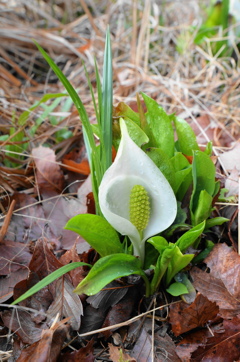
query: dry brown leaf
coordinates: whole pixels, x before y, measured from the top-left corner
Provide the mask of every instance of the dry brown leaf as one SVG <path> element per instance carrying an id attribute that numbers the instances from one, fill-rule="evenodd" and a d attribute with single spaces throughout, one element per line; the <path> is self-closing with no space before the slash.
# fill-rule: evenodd
<path id="1" fill-rule="evenodd" d="M 56 316 L 59 312 L 60 318 L 65 317 L 70 317 L 69 323 L 74 331 L 80 329 L 81 317 L 83 314 L 83 310 L 82 303 L 78 295 L 73 292 L 74 288 L 70 282 L 65 278 L 59 278 L 56 282 L 49 286 L 50 289 L 53 295 L 53 302 L 50 306 L 47 312 L 48 316 L 51 318 L 52 322 Z"/>
<path id="2" fill-rule="evenodd" d="M 93 354 L 93 347 L 94 341 L 92 338 L 92 340 L 88 342 L 86 346 L 74 351 L 75 352 L 69 352 L 61 354 L 61 355 L 58 360 L 58 362 L 94 362 L 95 360 L 95 358 Z"/>
<path id="3" fill-rule="evenodd" d="M 224 152 L 221 156 L 220 154 L 220 159 L 224 166 L 228 171 L 232 171 L 235 167 L 240 173 L 240 161 L 239 163 L 240 157 L 240 142 L 237 142 L 234 147 L 229 151 Z"/>
<path id="4" fill-rule="evenodd" d="M 193 268 L 190 273 L 193 280 L 193 284 L 196 289 L 202 294 L 207 297 L 210 301 L 215 302 L 219 307 L 219 314 L 224 318 L 232 318 L 240 313 L 240 302 L 236 298 L 231 295 L 224 284 L 220 279 L 216 278 L 209 273 L 204 272 L 198 268 Z"/>
<path id="5" fill-rule="evenodd" d="M 5 240 L 4 242 L 0 243 L 0 275 L 10 275 L 11 273 L 23 268 L 27 267 L 32 257 L 30 253 L 27 245 L 22 243 L 16 242 L 9 240 Z"/>
<path id="6" fill-rule="evenodd" d="M 22 268 L 18 270 L 5 277 L 2 277 L 0 280 L 0 303 L 2 303 L 11 298 L 13 295 L 14 286 L 19 282 L 27 278 L 28 274 L 29 273 L 28 268 Z"/>
<path id="7" fill-rule="evenodd" d="M 34 159 L 36 167 L 36 176 L 37 184 L 41 194 L 52 196 L 56 193 L 62 192 L 64 183 L 63 173 L 60 167 L 56 162 L 56 158 L 55 154 L 53 150 L 46 147 L 40 146 L 32 150 L 32 155 Z"/>
<path id="8" fill-rule="evenodd" d="M 181 303 L 174 304 L 170 306 L 170 322 L 172 326 L 172 330 L 176 336 L 196 328 L 204 326 L 204 324 L 211 320 L 215 318 L 219 310 L 216 304 L 210 301 L 205 297 L 202 294 L 198 293 L 193 303 L 189 305 L 182 301 Z"/>
<path id="9" fill-rule="evenodd" d="M 65 325 L 63 321 L 56 323 L 55 327 L 49 329 L 43 330 L 40 341 L 36 342 L 30 346 L 24 349 L 18 359 L 18 362 L 36 362 L 34 361 L 43 362 L 53 362 L 57 361 L 59 355 L 62 348 L 63 343 L 67 336 L 69 328 L 69 326 Z"/>
<path id="10" fill-rule="evenodd" d="M 191 360 L 191 356 L 194 351 L 198 348 L 201 347 L 205 347 L 207 342 L 209 338 L 213 336 L 213 334 L 222 333 L 224 332 L 224 328 L 221 324 L 217 324 L 215 325 L 209 327 L 211 328 L 204 328 L 200 330 L 194 331 L 188 334 L 177 344 L 176 351 L 178 355 L 181 359 L 181 361 L 187 362 Z"/>
<path id="11" fill-rule="evenodd" d="M 228 247 L 225 243 L 221 243 L 216 245 L 211 252 L 208 257 L 204 261 L 210 269 L 210 274 L 216 278 L 221 279 L 227 289 L 232 296 L 240 301 L 240 282 L 239 284 L 240 276 L 240 255 L 230 247 Z"/>

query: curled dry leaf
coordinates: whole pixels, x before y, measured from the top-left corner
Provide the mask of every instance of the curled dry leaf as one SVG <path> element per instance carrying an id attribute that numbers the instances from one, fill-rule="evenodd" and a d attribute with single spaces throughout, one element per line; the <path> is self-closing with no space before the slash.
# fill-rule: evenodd
<path id="1" fill-rule="evenodd" d="M 217 305 L 206 298 L 202 294 L 198 293 L 193 303 L 189 305 L 184 302 L 177 303 L 170 306 L 170 322 L 172 326 L 172 329 L 175 335 L 178 336 L 185 332 L 189 331 L 198 327 L 202 327 L 207 322 L 214 319 L 218 313 L 219 309 Z"/>

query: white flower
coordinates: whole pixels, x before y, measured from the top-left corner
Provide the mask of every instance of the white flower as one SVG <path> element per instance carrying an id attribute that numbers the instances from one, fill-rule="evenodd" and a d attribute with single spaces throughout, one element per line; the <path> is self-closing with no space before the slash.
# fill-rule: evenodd
<path id="1" fill-rule="evenodd" d="M 99 202 L 102 213 L 109 223 L 120 233 L 129 237 L 133 245 L 134 251 L 134 255 L 139 256 L 142 261 L 144 261 L 145 241 L 152 236 L 161 232 L 169 227 L 173 222 L 176 216 L 177 210 L 177 204 L 175 196 L 171 187 L 165 177 L 151 159 L 133 142 L 128 133 L 125 122 L 121 118 L 120 124 L 122 136 L 117 155 L 114 162 L 105 173 L 101 182 L 99 189 Z M 130 193 L 134 185 L 139 185 L 143 186 L 149 196 L 150 206 L 150 214 L 148 223 L 146 227 L 143 231 L 139 231 L 136 227 L 130 220 Z"/>

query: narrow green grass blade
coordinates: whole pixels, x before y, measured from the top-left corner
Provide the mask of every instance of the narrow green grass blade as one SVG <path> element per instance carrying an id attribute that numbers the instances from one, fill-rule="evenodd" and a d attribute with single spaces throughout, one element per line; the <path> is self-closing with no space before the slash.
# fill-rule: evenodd
<path id="1" fill-rule="evenodd" d="M 92 152 L 94 153 L 94 158 L 95 156 L 95 152 L 96 148 L 93 134 L 89 119 L 84 106 L 80 98 L 75 90 L 71 84 L 59 68 L 49 56 L 43 49 L 35 40 L 34 42 L 35 44 L 43 56 L 57 76 L 62 83 L 72 99 L 77 109 L 81 119 L 83 126 L 85 129 L 87 138 L 91 147 Z"/>
<path id="2" fill-rule="evenodd" d="M 88 264 L 83 262 L 74 262 L 70 264 L 68 264 L 56 270 L 40 281 L 20 297 L 14 301 L 11 305 L 14 305 L 22 301 L 36 293 L 54 281 L 68 272 L 78 267 L 83 266 L 87 266 L 91 267 L 92 266 Z"/>
<path id="3" fill-rule="evenodd" d="M 88 83 L 88 85 L 90 90 L 93 103 L 96 117 L 97 121 L 98 125 L 100 121 L 100 113 L 98 108 L 97 105 L 94 95 L 93 88 L 90 80 L 89 75 L 85 66 L 84 64 L 84 69 L 85 73 Z"/>
<path id="4" fill-rule="evenodd" d="M 94 59 L 95 65 L 95 72 L 97 88 L 98 96 L 98 107 L 100 116 L 98 120 L 99 130 L 101 127 L 101 123 L 102 105 L 102 87 L 99 72 L 96 60 L 96 58 Z"/>
<path id="5" fill-rule="evenodd" d="M 112 58 L 110 36 L 110 32 L 108 27 L 106 37 L 104 57 L 103 75 L 102 98 L 101 123 L 102 128 L 103 140 L 105 151 L 105 153 L 103 161 L 105 161 L 105 172 L 109 168 L 112 162 L 112 114 L 113 92 L 112 69 Z"/>

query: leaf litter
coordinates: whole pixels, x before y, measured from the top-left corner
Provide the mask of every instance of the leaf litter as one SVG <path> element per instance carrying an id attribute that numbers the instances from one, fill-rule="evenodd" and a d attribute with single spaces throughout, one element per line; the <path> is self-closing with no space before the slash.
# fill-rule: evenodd
<path id="1" fill-rule="evenodd" d="M 100 66 L 102 61 L 106 16 L 110 19 L 115 60 L 116 60 L 114 87 L 116 98 L 137 107 L 133 95 L 138 91 L 143 91 L 154 98 L 171 113 L 175 112 L 181 117 L 189 119 L 202 146 L 212 139 L 216 157 L 217 175 L 228 190 L 227 196 L 237 196 L 239 169 L 234 169 L 239 159 L 239 90 L 238 71 L 225 59 L 215 58 L 190 42 L 190 51 L 181 56 L 175 53 L 174 44 L 183 25 L 182 19 L 190 20 L 199 16 L 198 4 L 168 3 L 161 10 L 166 21 L 161 30 L 165 34 L 161 46 L 163 50 L 159 59 L 159 30 L 154 21 L 157 17 L 157 6 L 153 10 L 150 39 L 139 36 L 135 43 L 130 41 L 127 28 L 119 19 L 131 19 L 132 6 L 127 4 L 123 11 L 120 1 L 106 9 L 104 3 L 100 1 L 94 4 L 93 13 L 76 18 L 76 14 L 84 14 L 80 4 L 72 3 L 72 7 L 63 2 L 63 7 L 55 3 L 56 16 L 52 16 L 50 4 L 41 1 L 42 9 L 41 13 L 28 2 L 23 6 L 10 1 L 7 10 L 0 15 L 5 32 L 0 32 L 1 44 L 1 55 L 5 60 L 1 85 L 1 98 L 2 132 L 9 135 L 9 126 L 13 126 L 13 112 L 17 118 L 45 93 L 58 92 L 60 87 L 54 75 L 50 74 L 48 84 L 44 83 L 48 69 L 30 41 L 30 34 L 42 45 L 60 59 L 70 79 L 81 94 L 90 114 L 94 114 L 82 65 L 82 58 L 93 81 L 94 66 L 93 53 L 97 53 Z M 1 356 L 9 360 L 68 361 L 120 360 L 125 361 L 151 361 L 154 355 L 155 361 L 208 361 L 220 356 L 225 361 L 239 360 L 239 256 L 229 245 L 236 243 L 236 217 L 229 225 L 229 235 L 222 227 L 214 230 L 212 237 L 219 242 L 200 268 L 195 267 L 190 270 L 194 285 L 198 292 L 196 299 L 190 304 L 174 299 L 167 300 L 163 293 L 157 296 L 156 310 L 143 315 L 152 301 L 141 301 L 141 283 L 126 278 L 122 284 L 114 283 L 94 297 L 77 296 L 71 292 L 86 275 L 89 269 L 82 267 L 71 271 L 66 275 L 21 303 L 18 307 L 11 309 L 2 304 L 1 311 Z M 82 142 L 81 128 L 75 110 L 65 112 L 59 107 L 52 112 L 61 114 L 61 120 L 56 127 L 47 117 L 41 124 L 33 138 L 29 138 L 29 131 L 42 112 L 37 109 L 31 113 L 27 125 L 22 128 L 26 139 L 22 142 L 1 141 L 2 159 L 18 164 L 18 168 L 10 168 L 4 163 L 0 166 L 1 194 L 1 207 L 4 217 L 12 200 L 16 201 L 13 214 L 4 237 L 0 244 L 0 278 L 1 303 L 11 301 L 49 273 L 66 264 L 78 261 L 93 263 L 97 257 L 95 253 L 84 240 L 63 228 L 67 220 L 79 213 L 92 212 L 90 178 Z M 66 126 L 73 131 L 73 137 L 56 143 L 54 138 L 59 130 L 64 131 Z M 237 206 L 218 205 L 217 214 L 227 211 L 229 218 L 233 218 Z M 17 146 L 22 159 L 15 153 L 7 153 L 6 144 Z M 144 33 L 145 25 L 144 18 L 140 17 L 140 34 Z M 151 52 L 139 52 L 147 47 L 151 41 Z M 42 23 L 47 22 L 52 29 L 42 29 Z M 81 337 L 85 333 L 91 333 L 104 327 L 103 331 Z M 19 148 L 25 143 L 29 144 L 27 151 Z M 134 315 L 141 316 L 138 321 L 131 319 Z M 14 342 L 10 341 L 10 334 L 14 332 Z M 134 35 L 135 26 L 129 22 Z M 67 12 L 66 23 L 61 22 Z M 9 40 L 13 48 L 9 52 Z"/>

